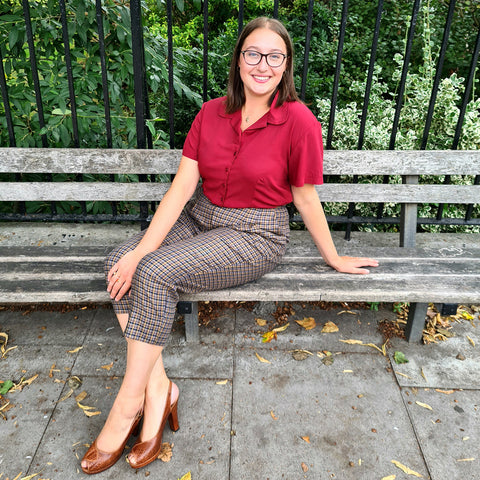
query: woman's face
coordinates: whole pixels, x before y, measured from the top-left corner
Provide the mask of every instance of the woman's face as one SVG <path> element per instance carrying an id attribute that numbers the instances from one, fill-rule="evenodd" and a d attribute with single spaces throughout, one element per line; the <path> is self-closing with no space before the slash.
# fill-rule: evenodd
<path id="1" fill-rule="evenodd" d="M 241 54 L 239 60 L 240 76 L 243 82 L 246 99 L 262 97 L 267 101 L 280 83 L 287 64 L 286 58 L 281 66 L 275 67 L 268 65 L 266 57 L 261 57 L 261 61 L 256 65 L 250 65 L 246 62 L 243 54 Z M 251 33 L 245 40 L 240 50 L 247 51 L 246 56 L 249 57 L 248 52 L 257 52 L 261 54 L 281 54 L 277 58 L 287 54 L 287 49 L 284 40 L 275 32 L 266 28 L 258 28 Z"/>

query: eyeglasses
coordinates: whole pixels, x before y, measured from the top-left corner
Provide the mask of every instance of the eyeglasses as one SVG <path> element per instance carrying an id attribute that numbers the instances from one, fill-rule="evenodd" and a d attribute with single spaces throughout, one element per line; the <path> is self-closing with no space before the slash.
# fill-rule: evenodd
<path id="1" fill-rule="evenodd" d="M 258 65 L 261 61 L 264 56 L 267 63 L 270 67 L 275 68 L 280 67 L 284 62 L 287 57 L 287 55 L 280 53 L 275 53 L 263 54 L 259 52 L 251 50 L 246 50 L 241 52 L 246 63 L 251 66 Z"/>

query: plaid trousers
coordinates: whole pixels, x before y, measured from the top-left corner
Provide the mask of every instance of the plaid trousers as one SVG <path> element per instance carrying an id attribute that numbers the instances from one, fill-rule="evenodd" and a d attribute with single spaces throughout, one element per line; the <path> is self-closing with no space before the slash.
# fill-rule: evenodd
<path id="1" fill-rule="evenodd" d="M 147 343 L 162 346 L 166 345 L 171 329 L 180 292 L 189 293 L 226 288 L 250 282 L 275 268 L 285 253 L 289 235 L 289 217 L 286 207 L 270 209 L 245 208 L 237 209 L 220 207 L 212 204 L 200 189 L 196 199 L 188 203 L 186 207 L 158 250 L 147 254 L 139 263 L 133 278 L 130 292 L 117 302 L 113 301 L 115 313 L 128 313 L 129 317 L 125 332 L 126 337 Z M 105 275 L 123 255 L 137 246 L 143 236 L 141 232 L 113 250 L 105 260 Z"/>

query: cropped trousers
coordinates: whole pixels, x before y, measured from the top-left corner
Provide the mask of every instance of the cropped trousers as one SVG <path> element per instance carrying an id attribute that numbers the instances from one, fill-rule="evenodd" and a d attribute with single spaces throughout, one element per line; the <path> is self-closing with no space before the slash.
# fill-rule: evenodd
<path id="1" fill-rule="evenodd" d="M 128 322 L 124 333 L 125 337 L 147 343 L 162 346 L 166 345 L 171 329 L 180 293 L 189 293 L 233 287 L 255 280 L 276 267 L 285 252 L 289 235 L 289 217 L 286 207 L 268 209 L 246 208 L 226 208 L 213 205 L 199 188 L 195 199 L 189 202 L 159 248 L 145 256 L 138 265 L 132 281 L 130 292 L 119 301 L 112 301 L 116 314 L 128 314 Z M 106 275 L 120 258 L 138 245 L 144 233 L 140 232 L 123 244 L 114 249 L 107 257 L 105 264 Z"/>

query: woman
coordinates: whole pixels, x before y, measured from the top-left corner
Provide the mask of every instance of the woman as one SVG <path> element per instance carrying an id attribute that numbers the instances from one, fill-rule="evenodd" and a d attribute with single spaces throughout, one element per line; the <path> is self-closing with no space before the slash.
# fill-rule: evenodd
<path id="1" fill-rule="evenodd" d="M 130 467 L 139 468 L 154 461 L 160 452 L 163 429 L 168 418 L 172 430 L 178 429 L 177 406 L 179 394 L 178 387 L 169 380 L 163 367 L 162 352 L 172 325 L 178 293 L 224 288 L 252 281 L 274 268 L 280 261 L 288 243 L 289 226 L 286 205 L 293 200 L 324 260 L 337 271 L 364 274 L 369 272 L 364 267 L 378 265 L 374 259 L 341 257 L 337 254 L 314 184 L 322 184 L 322 160 L 323 150 L 320 124 L 306 106 L 298 100 L 293 81 L 293 48 L 288 33 L 279 21 L 259 17 L 247 24 L 239 38 L 232 58 L 227 96 L 205 103 L 193 123 L 185 143 L 179 168 L 171 187 L 161 202 L 147 231 L 138 235 L 112 252 L 106 261 L 107 289 L 112 299 L 115 311 L 127 341 L 127 364 L 124 379 L 103 429 L 82 460 L 82 469 L 87 473 L 96 473 L 107 469 L 119 459 L 129 436 L 136 430 L 143 415 L 142 431 L 128 456 Z M 188 203 L 197 188 L 200 177 L 204 181 L 196 199 Z"/>

